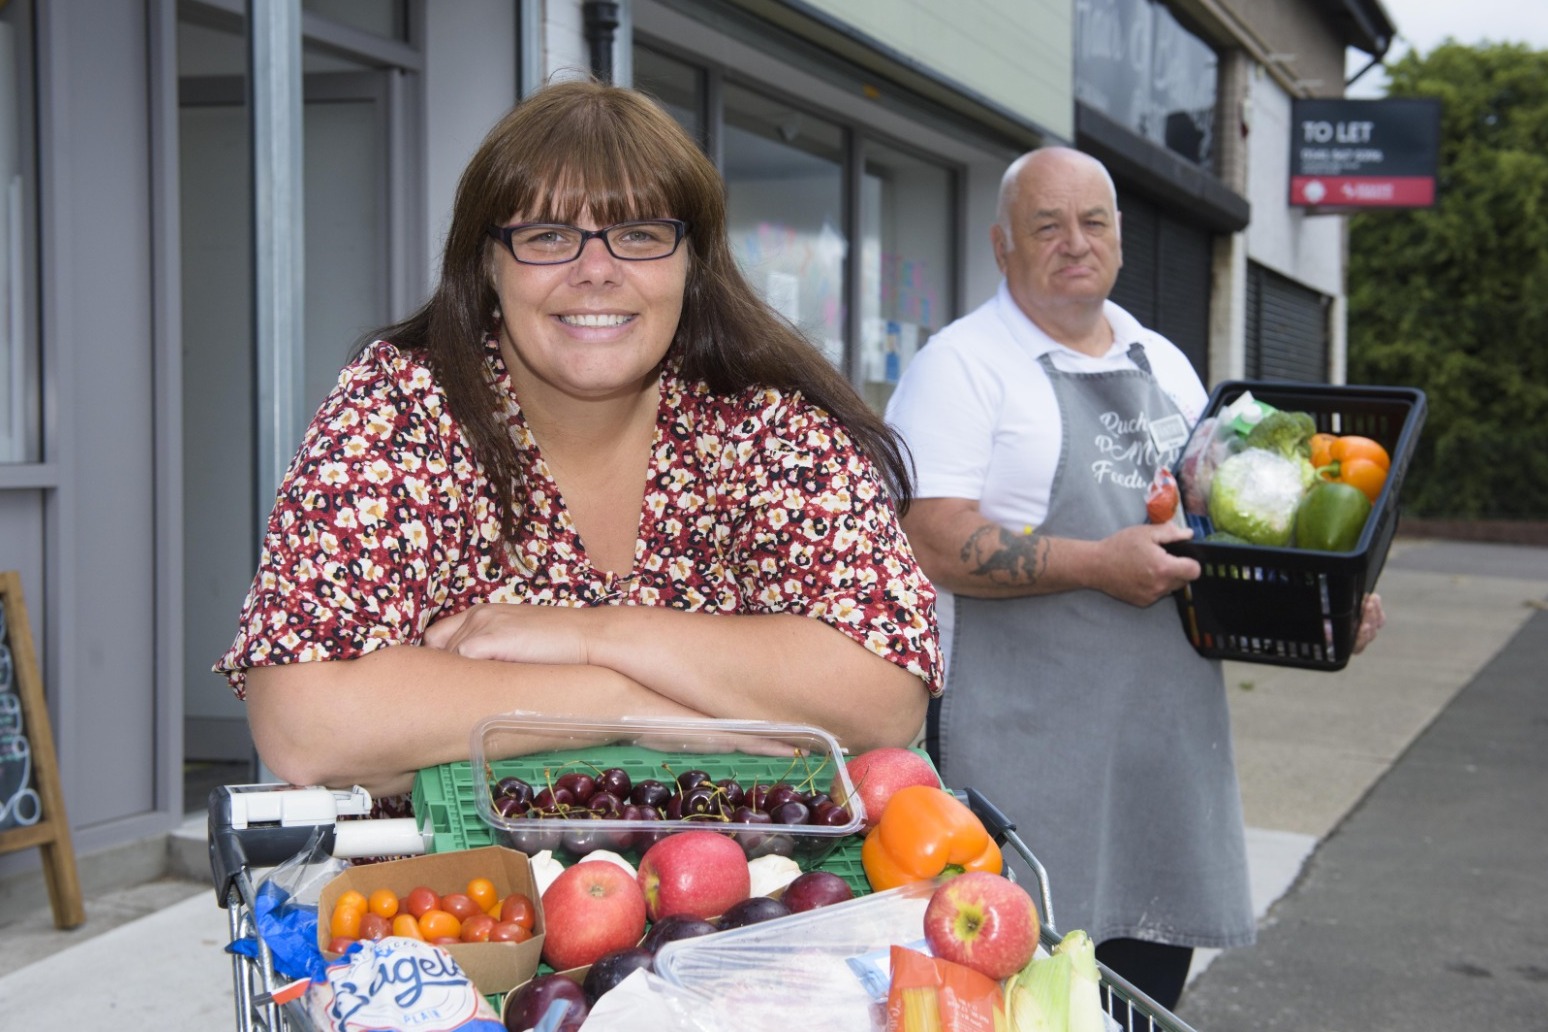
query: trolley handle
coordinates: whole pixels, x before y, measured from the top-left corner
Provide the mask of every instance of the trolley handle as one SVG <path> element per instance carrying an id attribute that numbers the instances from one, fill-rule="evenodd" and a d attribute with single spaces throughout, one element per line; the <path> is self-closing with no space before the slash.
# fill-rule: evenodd
<path id="1" fill-rule="evenodd" d="M 212 878 L 220 905 L 227 908 L 239 877 L 251 867 L 272 867 L 309 848 L 318 848 L 338 859 L 378 856 L 417 855 L 428 851 L 430 835 L 411 818 L 391 818 L 344 820 L 338 818 L 368 818 L 372 803 L 370 794 L 360 787 L 343 792 L 318 786 L 298 787 L 279 784 L 220 786 L 211 791 L 208 807 L 208 841 Z"/>
<path id="2" fill-rule="evenodd" d="M 996 843 L 1010 847 L 1020 856 L 1032 873 L 1037 883 L 1036 896 L 1039 902 L 1043 928 L 1046 934 L 1053 934 L 1055 927 L 1049 881 L 1045 868 L 1018 833 L 1016 824 L 981 792 L 969 786 L 955 794 L 965 797 L 970 808 L 981 821 Z"/>

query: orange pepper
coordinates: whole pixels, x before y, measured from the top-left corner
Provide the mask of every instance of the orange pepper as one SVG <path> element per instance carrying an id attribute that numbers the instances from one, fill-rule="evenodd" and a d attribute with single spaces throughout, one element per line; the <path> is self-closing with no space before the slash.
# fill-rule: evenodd
<path id="1" fill-rule="evenodd" d="M 1311 450 L 1310 461 L 1313 466 L 1319 468 L 1327 465 L 1333 461 L 1331 454 L 1331 445 L 1337 438 L 1336 434 L 1321 432 L 1313 435 L 1309 441 Z"/>
<path id="2" fill-rule="evenodd" d="M 916 784 L 899 790 L 889 800 L 880 819 L 862 844 L 862 865 L 872 889 L 877 891 L 966 871 L 1003 872 L 1003 861 L 1000 849 L 977 816 L 948 790 Z"/>
<path id="3" fill-rule="evenodd" d="M 1371 439 L 1356 435 L 1336 436 L 1319 434 L 1313 436 L 1311 461 L 1321 479 L 1349 484 L 1361 490 L 1374 505 L 1390 469 L 1390 456 L 1382 445 Z M 1330 436 L 1330 441 L 1318 440 Z"/>

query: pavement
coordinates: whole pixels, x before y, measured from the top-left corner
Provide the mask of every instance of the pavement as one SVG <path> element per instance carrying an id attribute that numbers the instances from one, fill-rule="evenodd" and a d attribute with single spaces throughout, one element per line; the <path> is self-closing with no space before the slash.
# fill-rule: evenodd
<path id="1" fill-rule="evenodd" d="M 1548 547 L 1398 538 L 1379 580 L 1389 622 L 1373 646 L 1337 674 L 1232 662 L 1226 668 L 1259 926 L 1257 945 L 1227 952 L 1201 951 L 1177 1014 L 1201 1032 L 1270 1029 L 1369 1032 L 1465 1028 L 1548 1029 L 1548 897 L 1541 874 L 1548 851 L 1548 810 L 1539 798 L 1548 776 Z M 0 886 L 0 1028 L 112 1028 L 117 1031 L 236 1028 L 226 918 L 204 876 L 203 815 L 196 815 L 166 843 L 168 873 L 122 885 L 102 870 L 119 857 L 80 857 L 88 920 L 80 929 L 58 931 L 40 895 Z"/>

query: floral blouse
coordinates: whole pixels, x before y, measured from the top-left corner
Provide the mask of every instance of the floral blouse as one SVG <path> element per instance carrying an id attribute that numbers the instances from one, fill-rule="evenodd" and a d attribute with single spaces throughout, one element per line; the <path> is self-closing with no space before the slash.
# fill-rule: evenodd
<path id="1" fill-rule="evenodd" d="M 632 571 L 621 577 L 593 569 L 535 439 L 525 423 L 495 340 L 486 353 L 511 431 L 527 459 L 528 496 L 514 562 L 502 546 L 490 486 L 429 368 L 411 354 L 379 340 L 348 365 L 308 429 L 269 519 L 257 575 L 243 607 L 237 639 L 214 667 L 243 698 L 247 667 L 357 657 L 388 645 L 419 642 L 433 620 L 482 602 L 578 606 L 647 605 L 708 612 L 801 613 L 828 623 L 870 651 L 919 676 L 933 695 L 942 687 L 932 587 L 917 566 L 875 469 L 832 418 L 800 397 L 757 387 L 726 398 L 682 379 L 671 364 L 662 374 L 656 432 Z"/>

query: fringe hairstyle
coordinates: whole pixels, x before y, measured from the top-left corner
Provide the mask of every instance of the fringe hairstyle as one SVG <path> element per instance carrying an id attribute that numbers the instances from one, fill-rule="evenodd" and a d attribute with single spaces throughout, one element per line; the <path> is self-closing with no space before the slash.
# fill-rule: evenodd
<path id="1" fill-rule="evenodd" d="M 680 356 L 685 379 L 705 381 L 715 393 L 731 394 L 756 385 L 798 392 L 836 418 L 876 466 L 900 513 L 912 498 L 910 466 L 901 439 L 800 332 L 764 302 L 742 276 L 727 239 L 725 185 L 714 166 L 672 117 L 640 92 L 581 79 L 549 85 L 521 103 L 492 128 L 463 173 L 457 191 L 438 284 L 430 299 L 409 318 L 368 335 L 423 354 L 491 483 L 510 487 L 496 502 L 503 537 L 515 541 L 527 492 L 517 445 L 499 416 L 499 400 L 488 378 L 483 344 L 496 328 L 492 262 L 499 244 L 486 234 L 487 226 L 505 224 L 515 215 L 531 221 L 574 223 L 587 208 L 599 226 L 637 219 L 672 217 L 688 221 L 689 266 L 682 315 L 668 353 Z"/>

